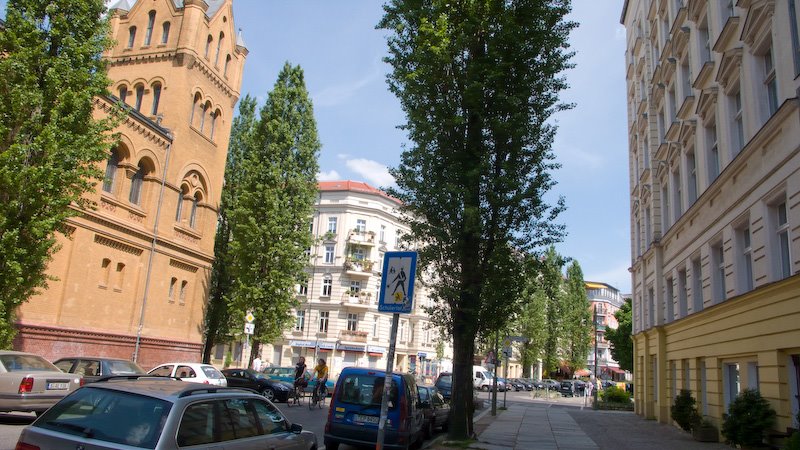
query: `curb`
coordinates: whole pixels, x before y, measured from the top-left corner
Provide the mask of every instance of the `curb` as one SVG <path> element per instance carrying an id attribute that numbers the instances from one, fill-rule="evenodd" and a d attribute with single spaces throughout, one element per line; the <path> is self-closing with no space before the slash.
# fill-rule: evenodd
<path id="1" fill-rule="evenodd" d="M 425 442 L 420 448 L 420 450 L 424 450 L 430 448 L 435 445 L 437 445 L 446 440 L 447 434 L 445 433 L 431 440 Z M 473 423 L 478 422 L 491 412 L 491 408 L 486 408 L 485 410 L 481 411 L 478 415 L 473 417 Z M 325 450 L 324 447 L 319 450 Z"/>

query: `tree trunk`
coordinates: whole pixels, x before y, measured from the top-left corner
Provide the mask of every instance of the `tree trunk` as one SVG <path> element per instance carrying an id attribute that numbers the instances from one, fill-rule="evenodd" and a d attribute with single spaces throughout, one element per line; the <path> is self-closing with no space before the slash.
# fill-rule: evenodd
<path id="1" fill-rule="evenodd" d="M 206 364 L 211 364 L 211 356 L 213 348 L 216 344 L 213 337 L 216 335 L 216 330 L 210 330 L 207 335 L 204 344 L 202 356 L 202 362 Z"/>
<path id="2" fill-rule="evenodd" d="M 454 322 L 453 331 L 453 374 L 451 398 L 451 415 L 449 429 L 449 438 L 456 440 L 462 440 L 470 438 L 473 433 L 473 414 L 474 410 L 473 395 L 472 362 L 473 364 L 475 334 L 471 326 L 465 323 L 463 312 L 455 312 L 457 318 Z"/>

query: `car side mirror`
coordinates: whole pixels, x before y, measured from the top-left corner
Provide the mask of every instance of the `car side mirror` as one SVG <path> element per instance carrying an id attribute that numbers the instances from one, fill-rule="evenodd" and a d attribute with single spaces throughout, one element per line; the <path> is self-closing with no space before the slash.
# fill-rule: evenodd
<path id="1" fill-rule="evenodd" d="M 292 433 L 299 434 L 301 433 L 303 429 L 302 425 L 294 423 L 292 423 L 290 427 L 290 430 Z"/>

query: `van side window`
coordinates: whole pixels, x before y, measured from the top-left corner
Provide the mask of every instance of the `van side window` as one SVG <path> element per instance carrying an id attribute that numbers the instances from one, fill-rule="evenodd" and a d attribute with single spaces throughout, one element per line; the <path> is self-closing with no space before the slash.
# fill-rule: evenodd
<path id="1" fill-rule="evenodd" d="M 484 378 L 482 373 L 476 371 L 475 376 L 477 378 L 482 379 Z"/>

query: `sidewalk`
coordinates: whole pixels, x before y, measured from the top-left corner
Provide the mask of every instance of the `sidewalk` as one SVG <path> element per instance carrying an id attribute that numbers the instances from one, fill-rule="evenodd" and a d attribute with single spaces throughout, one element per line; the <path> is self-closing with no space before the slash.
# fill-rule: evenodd
<path id="1" fill-rule="evenodd" d="M 501 411 L 478 436 L 479 443 L 470 444 L 470 449 L 501 450 L 539 450 L 642 449 L 721 450 L 730 448 L 722 443 L 702 443 L 694 441 L 690 435 L 675 427 L 644 419 L 630 412 L 606 411 L 597 411 L 575 407 L 536 402 L 532 403 L 514 403 L 505 411 Z"/>

